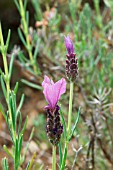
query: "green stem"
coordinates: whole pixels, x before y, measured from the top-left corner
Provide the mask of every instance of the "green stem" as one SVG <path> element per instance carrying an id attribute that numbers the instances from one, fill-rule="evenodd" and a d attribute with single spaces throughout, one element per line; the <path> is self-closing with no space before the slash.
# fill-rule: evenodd
<path id="1" fill-rule="evenodd" d="M 9 104 L 9 99 L 10 85 L 9 75 L 8 66 L 6 54 L 7 53 L 5 47 L 3 37 L 1 23 L 0 25 L 0 40 L 1 50 L 3 61 L 4 68 L 5 74 L 5 80 L 7 92 L 7 97 L 6 101 L 8 105 L 9 113 L 9 118 L 11 122 L 12 119 L 11 112 Z"/>
<path id="2" fill-rule="evenodd" d="M 11 127 L 14 139 L 15 139 L 15 133 L 13 127 L 12 121 L 12 117 L 11 110 L 9 102 L 9 96 L 11 89 L 10 88 L 10 84 L 9 71 L 7 59 L 7 52 L 6 45 L 4 43 L 3 37 L 1 23 L 0 26 L 0 38 L 1 52 L 3 60 L 4 70 L 5 74 L 4 78 L 5 76 L 4 80 L 6 85 L 6 94 L 7 92 L 6 100 L 8 108 L 9 114 L 9 119 L 10 127 Z"/>
<path id="3" fill-rule="evenodd" d="M 53 151 L 52 156 L 52 170 L 56 170 L 56 146 L 53 145 L 52 153 Z"/>
<path id="4" fill-rule="evenodd" d="M 68 121 L 68 127 L 67 131 L 68 133 L 68 137 L 69 137 L 71 130 L 71 125 L 72 113 L 72 109 L 73 95 L 73 91 L 74 83 L 70 81 L 70 95 L 69 104 L 69 108 Z"/>
<path id="5" fill-rule="evenodd" d="M 20 16 L 21 14 L 23 28 L 23 32 L 25 36 L 27 45 L 27 49 L 29 56 L 30 61 L 32 64 L 34 71 L 35 74 L 37 74 L 37 68 L 35 63 L 34 60 L 32 52 L 30 43 L 29 38 L 28 28 L 26 19 L 24 7 L 22 1 L 23 0 L 19 0 L 20 8 Z"/>
<path id="6" fill-rule="evenodd" d="M 3 61 L 5 73 L 6 78 L 5 82 L 6 81 L 7 95 L 7 103 L 9 101 L 9 97 L 10 87 L 9 75 L 8 70 L 8 66 L 6 56 L 6 54 L 2 54 L 3 56 Z M 11 119 L 11 116 L 10 117 Z"/>
<path id="7" fill-rule="evenodd" d="M 26 39 L 28 50 L 29 57 L 32 64 L 33 65 L 34 73 L 37 74 L 37 68 L 33 58 L 33 55 L 31 49 L 30 43 L 28 38 L 28 34 L 26 38 Z"/>
<path id="8" fill-rule="evenodd" d="M 70 81 L 70 91 L 69 106 L 68 121 L 67 137 L 65 144 L 64 152 L 63 159 L 62 163 L 61 168 L 60 170 L 64 170 L 65 169 L 65 165 L 67 156 L 67 153 L 69 141 L 71 130 L 71 125 L 72 113 L 72 109 L 73 95 L 73 91 L 74 83 Z"/>
<path id="9" fill-rule="evenodd" d="M 6 81 L 7 97 L 7 99 L 6 99 L 8 106 L 9 113 L 9 117 L 10 121 L 12 121 L 11 108 L 10 110 L 9 99 L 10 87 L 10 83 L 8 70 L 8 66 L 6 56 L 6 54 L 3 54 L 3 61 L 5 73 L 6 78 L 5 82 Z"/>
<path id="10" fill-rule="evenodd" d="M 4 68 L 6 77 L 6 81 L 7 91 L 10 91 L 9 79 L 8 66 L 6 56 L 6 51 L 5 47 L 2 33 L 2 28 L 0 23 L 0 39 L 1 51 L 3 59 Z"/>

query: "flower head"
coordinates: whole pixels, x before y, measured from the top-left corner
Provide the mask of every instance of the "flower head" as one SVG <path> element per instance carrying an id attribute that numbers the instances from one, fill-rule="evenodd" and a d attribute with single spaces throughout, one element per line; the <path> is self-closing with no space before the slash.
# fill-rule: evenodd
<path id="1" fill-rule="evenodd" d="M 74 46 L 72 41 L 70 37 L 69 36 L 65 37 L 67 36 L 64 37 L 65 45 L 69 56 L 70 55 L 74 53 Z"/>
<path id="2" fill-rule="evenodd" d="M 42 87 L 44 88 L 43 92 L 48 103 L 48 106 L 45 107 L 45 109 L 47 113 L 47 120 L 46 129 L 47 135 L 50 141 L 53 145 L 57 145 L 59 143 L 61 136 L 61 135 L 63 132 L 63 125 L 61 123 L 60 118 L 60 114 L 59 112 L 60 108 L 57 104 L 59 100 L 61 95 L 64 93 L 65 93 L 66 89 L 66 82 L 64 78 L 63 78 L 57 82 L 55 84 L 52 80 L 48 79 L 50 78 L 46 76 L 45 75 L 44 80 L 42 83 Z"/>
<path id="3" fill-rule="evenodd" d="M 63 78 L 55 83 L 51 80 L 50 81 L 49 77 L 45 76 L 44 79 L 44 81 L 42 83 L 42 87 L 44 88 L 43 92 L 48 103 L 48 106 L 47 107 L 53 110 L 54 110 L 54 109 L 56 106 L 59 100 L 61 95 L 64 93 L 65 93 L 66 89 L 66 82 L 64 78 Z"/>

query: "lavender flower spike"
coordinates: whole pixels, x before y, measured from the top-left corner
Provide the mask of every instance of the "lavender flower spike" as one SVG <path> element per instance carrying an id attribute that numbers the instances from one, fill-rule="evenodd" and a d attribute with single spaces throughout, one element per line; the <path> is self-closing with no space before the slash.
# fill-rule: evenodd
<path id="1" fill-rule="evenodd" d="M 57 82 L 55 84 L 51 79 L 50 81 L 49 77 L 45 76 L 42 85 L 44 89 L 44 91 L 43 92 L 48 103 L 48 106 L 45 107 L 45 109 L 47 113 L 47 117 L 46 132 L 48 137 L 50 141 L 53 145 L 57 145 L 59 143 L 61 135 L 63 132 L 63 126 L 60 121 L 60 114 L 59 112 L 60 108 L 57 104 L 59 100 L 61 95 L 64 93 L 65 93 L 66 89 L 66 82 L 64 78 L 63 78 Z"/>
<path id="2" fill-rule="evenodd" d="M 50 81 L 49 77 L 45 76 L 44 79 L 43 83 L 42 81 L 42 85 L 44 89 L 44 90 L 43 92 L 48 103 L 48 107 L 52 110 L 54 110 L 54 109 L 57 104 L 59 100 L 61 95 L 64 93 L 65 93 L 66 89 L 66 80 L 63 78 L 55 83 L 51 80 Z"/>
<path id="3" fill-rule="evenodd" d="M 70 37 L 69 36 L 65 37 L 67 36 L 64 37 L 65 45 L 69 55 L 73 54 L 74 52 L 74 46 L 72 41 Z"/>
<path id="4" fill-rule="evenodd" d="M 76 58 L 76 54 L 74 52 L 74 46 L 70 37 L 68 36 L 66 37 L 65 35 L 64 40 L 65 44 L 68 54 L 65 56 L 67 56 L 66 63 L 66 75 L 69 80 L 73 82 L 74 82 L 78 74 L 78 59 Z"/>

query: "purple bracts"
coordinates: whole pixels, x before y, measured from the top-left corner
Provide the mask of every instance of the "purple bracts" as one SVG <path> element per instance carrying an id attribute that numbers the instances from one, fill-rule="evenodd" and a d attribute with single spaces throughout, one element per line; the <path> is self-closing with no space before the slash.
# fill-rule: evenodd
<path id="1" fill-rule="evenodd" d="M 74 52 L 74 47 L 71 39 L 68 35 L 67 37 L 64 37 L 65 44 L 68 54 L 65 56 L 67 56 L 66 63 L 66 75 L 69 80 L 74 82 L 78 74 L 78 59 L 76 58 L 76 54 Z"/>
<path id="2" fill-rule="evenodd" d="M 42 86 L 44 89 L 44 91 L 43 92 L 48 103 L 48 106 L 45 106 L 51 109 L 51 110 L 55 110 L 54 109 L 57 104 L 59 100 L 61 95 L 64 93 L 65 93 L 66 89 L 66 80 L 63 78 L 55 83 L 51 80 L 48 78 L 50 77 L 44 76 L 44 81 L 42 82 Z"/>
<path id="3" fill-rule="evenodd" d="M 46 129 L 47 135 L 50 141 L 53 145 L 57 145 L 59 143 L 61 136 L 61 135 L 63 132 L 63 126 L 60 121 L 60 116 L 59 112 L 60 108 L 57 104 L 59 100 L 61 95 L 64 93 L 65 93 L 66 89 L 66 82 L 64 78 L 63 78 L 57 82 L 55 84 L 51 79 L 50 81 L 49 77 L 45 76 L 42 85 L 44 89 L 43 92 L 48 103 L 48 104 L 45 108 L 45 109 L 47 113 L 47 120 Z"/>

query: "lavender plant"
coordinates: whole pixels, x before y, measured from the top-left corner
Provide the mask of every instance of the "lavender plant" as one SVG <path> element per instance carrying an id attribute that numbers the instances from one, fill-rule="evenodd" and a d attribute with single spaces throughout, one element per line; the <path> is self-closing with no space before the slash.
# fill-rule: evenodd
<path id="1" fill-rule="evenodd" d="M 85 147 L 79 162 L 77 162 L 78 153 L 81 149 L 72 147 L 75 154 L 75 157 L 73 163 L 71 162 L 72 169 L 113 169 L 113 144 L 112 121 L 113 118 L 112 113 L 112 103 L 109 103 L 109 98 L 110 90 L 106 91 L 105 87 L 109 88 L 109 86 L 113 87 L 112 65 L 113 67 L 112 58 L 112 49 L 113 43 L 112 39 L 113 33 L 112 29 L 113 21 L 113 3 L 109 0 L 105 0 L 102 2 L 98 0 L 94 0 L 88 3 L 86 3 L 81 0 L 71 0 L 66 4 L 62 6 L 62 2 L 54 3 L 35 0 L 31 0 L 30 3 L 32 3 L 36 13 L 35 17 L 38 21 L 42 22 L 42 26 L 38 27 L 37 26 L 39 35 L 42 39 L 40 49 L 42 48 L 41 56 L 45 56 L 40 58 L 44 68 L 48 67 L 48 61 L 54 66 L 49 68 L 50 74 L 54 74 L 54 70 L 59 70 L 55 76 L 61 75 L 61 78 L 64 72 L 62 64 L 64 60 L 62 42 L 56 40 L 59 39 L 61 28 L 65 32 L 69 32 L 76 40 L 76 52 L 78 53 L 79 63 L 79 68 L 82 73 L 77 81 L 79 86 L 76 90 L 80 90 L 80 93 L 76 99 L 78 103 L 83 103 L 83 113 L 81 113 L 84 123 L 82 122 L 81 128 L 77 129 L 77 133 L 82 133 L 80 141 Z M 80 109 L 74 126 L 72 127 L 76 114 L 72 115 L 72 107 L 74 108 L 78 106 L 78 104 L 74 102 L 72 104 L 73 98 L 73 91 L 75 86 L 76 78 L 78 71 L 76 54 L 74 54 L 74 45 L 69 37 L 65 37 L 65 42 L 68 53 L 66 57 L 66 75 L 70 84 L 70 95 L 68 119 L 68 123 L 65 123 L 64 114 L 68 112 L 57 103 L 54 105 L 55 97 L 58 91 L 54 89 L 55 84 L 47 77 L 45 77 L 43 87 L 45 91 L 46 80 L 49 82 L 46 91 L 46 100 L 48 101 L 48 105 L 45 109 L 47 114 L 47 122 L 46 129 L 47 135 L 53 147 L 53 169 L 57 169 L 56 164 L 57 163 L 56 156 L 56 150 L 59 149 L 59 155 L 60 159 L 59 164 L 59 169 L 66 169 L 66 160 L 69 156 L 69 145 L 79 119 Z M 19 36 L 28 52 L 28 56 L 25 57 L 22 51 L 18 53 L 18 60 L 19 58 L 21 68 L 26 68 L 28 73 L 33 73 L 32 79 L 35 83 L 37 73 L 33 75 L 35 71 L 34 66 L 34 59 L 35 57 L 35 63 L 39 45 L 38 39 L 36 31 L 29 27 L 29 23 L 27 22 L 29 19 L 26 8 L 27 0 L 15 0 L 18 9 L 21 16 L 21 24 L 19 30 Z M 9 102 L 9 109 L 12 102 L 13 103 L 15 94 L 13 94 L 10 85 L 10 79 L 7 78 L 7 71 L 12 73 L 12 65 L 15 56 L 12 54 L 7 56 L 10 62 L 8 69 L 5 67 L 4 71 L 1 71 L 1 83 L 4 94 L 10 98 Z M 41 135 L 43 131 L 41 127 L 45 124 L 45 120 L 41 118 L 41 122 L 39 119 L 39 115 L 37 115 L 38 119 L 35 119 L 35 123 L 38 124 L 37 129 L 38 133 L 37 140 L 45 142 L 45 136 Z M 0 105 L 0 109 L 4 116 L 9 116 L 8 121 L 14 111 L 9 112 L 5 112 L 2 105 Z M 25 80 L 21 80 L 26 84 L 36 89 L 43 89 L 41 87 Z M 4 170 L 9 169 L 8 164 L 8 160 L 4 157 L 2 164 Z M 15 155 L 15 151 L 9 151 L 5 145 L 4 148 L 8 154 L 13 159 L 12 155 Z M 88 97 L 94 91 L 92 87 L 97 88 L 93 97 L 89 102 Z M 9 122 L 11 131 L 16 131 L 10 122 L 14 122 L 15 118 Z M 6 48 L 6 44 L 4 44 L 4 50 L 2 50 L 2 56 L 7 55 L 4 52 Z M 43 18 L 47 17 L 46 24 L 43 26 Z M 34 161 L 31 161 L 27 168 L 30 169 Z M 88 125 L 88 131 L 85 136 L 86 129 L 84 125 Z M 27 24 L 27 29 L 23 22 L 23 18 Z M 79 137 L 75 138 L 78 145 Z M 52 88 L 52 93 L 53 97 L 49 94 Z M 31 80 L 31 76 L 28 75 L 28 80 Z M 19 113 L 16 120 L 19 122 Z M 21 1 L 24 8 L 20 7 Z M 28 34 L 23 34 L 26 29 Z M 7 89 L 9 89 L 9 95 L 7 95 Z M 29 56 L 34 57 L 31 61 Z M 6 63 L 5 58 L 3 56 L 4 63 Z M 61 8 L 59 10 L 59 4 L 61 4 Z M 54 7 L 55 13 L 54 12 L 51 7 Z M 16 89 L 18 84 L 13 88 Z M 68 159 L 72 161 L 72 157 Z M 18 125 L 15 126 L 18 130 Z M 67 99 L 68 95 L 64 98 Z M 27 38 L 29 41 L 27 44 Z M 42 170 L 44 167 L 40 167 Z M 41 76 L 39 82 L 41 81 Z M 48 94 L 48 89 L 50 90 Z M 2 45 L 1 49 L 3 49 Z M 67 100 L 66 101 L 67 106 Z"/>
<path id="2" fill-rule="evenodd" d="M 44 80 L 42 84 L 44 91 L 43 92 L 48 103 L 48 106 L 45 107 L 45 109 L 47 113 L 47 122 L 46 129 L 47 135 L 49 139 L 53 146 L 53 156 L 52 169 L 55 170 L 56 170 L 56 147 L 58 144 L 60 140 L 62 132 L 63 132 L 63 127 L 60 120 L 60 116 L 59 112 L 60 108 L 57 104 L 59 100 L 61 95 L 66 92 L 66 82 L 64 78 L 55 83 L 51 80 L 50 81 L 49 77 L 45 76 Z"/>
<path id="3" fill-rule="evenodd" d="M 57 104 L 60 98 L 61 94 L 65 93 L 66 89 L 66 82 L 64 78 L 55 83 L 46 76 L 45 77 L 43 82 L 42 85 L 44 89 L 44 91 L 43 92 L 48 103 L 48 106 L 45 107 L 45 109 L 47 113 L 47 122 L 46 129 L 47 135 L 49 139 L 53 146 L 53 155 L 52 170 L 56 170 L 56 147 L 59 143 L 60 159 L 60 170 L 64 170 L 65 168 L 66 161 L 67 155 L 68 145 L 76 128 L 76 126 L 78 122 L 80 111 L 78 113 L 78 117 L 72 130 L 71 127 L 72 111 L 73 91 L 74 83 L 78 74 L 78 66 L 77 61 L 76 54 L 74 54 L 74 46 L 69 36 L 67 37 L 65 37 L 65 43 L 68 54 L 67 53 L 66 68 L 66 74 L 70 82 L 70 95 L 69 106 L 68 121 L 67 130 L 66 127 L 66 123 L 63 116 L 61 109 Z M 61 134 L 63 133 L 63 129 L 64 129 L 65 137 L 65 145 L 63 159 L 62 156 L 62 149 L 60 143 Z M 61 116 L 62 120 L 63 125 L 61 124 L 60 118 Z M 60 110 L 60 114 L 59 112 Z"/>
<path id="4" fill-rule="evenodd" d="M 11 88 L 10 83 L 13 65 L 14 57 L 14 55 L 12 54 L 9 66 L 8 67 L 7 56 L 7 52 L 9 44 L 10 38 L 10 30 L 9 30 L 6 42 L 5 44 L 4 42 L 1 25 L 0 26 L 0 51 L 2 55 L 3 63 L 4 67 L 4 71 L 0 70 L 1 76 L 1 85 L 6 102 L 7 108 L 5 113 L 3 106 L 0 103 L 0 110 L 3 115 L 9 130 L 10 135 L 12 143 L 12 151 L 9 151 L 9 150 L 5 144 L 3 147 L 6 152 L 13 160 L 14 166 L 14 170 L 18 170 L 19 168 L 23 163 L 25 159 L 25 156 L 28 145 L 27 146 L 23 155 L 21 155 L 22 146 L 23 138 L 24 133 L 27 125 L 28 119 L 28 117 L 27 116 L 23 126 L 22 128 L 22 119 L 21 108 L 24 101 L 24 95 L 22 95 L 18 106 L 17 108 L 17 103 L 16 101 L 18 88 L 18 84 L 17 82 L 13 90 Z M 4 158 L 2 162 L 3 168 L 3 170 L 9 170 L 8 162 L 6 158 Z M 31 133 L 31 138 L 33 134 L 34 133 Z M 18 122 L 20 123 L 17 123 Z"/>

